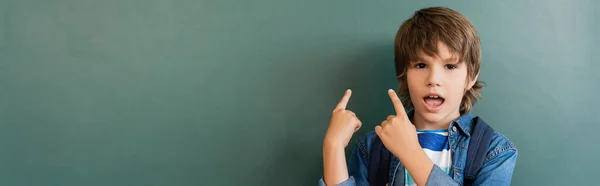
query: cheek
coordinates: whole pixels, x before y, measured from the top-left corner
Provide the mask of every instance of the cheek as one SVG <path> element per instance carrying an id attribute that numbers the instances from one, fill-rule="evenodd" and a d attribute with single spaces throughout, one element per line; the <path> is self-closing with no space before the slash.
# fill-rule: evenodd
<path id="1" fill-rule="evenodd" d="M 419 73 L 412 70 L 408 70 L 407 73 L 407 80 L 408 88 L 411 89 L 416 88 L 419 82 L 416 81 L 421 78 L 419 78 Z"/>
<path id="2" fill-rule="evenodd" d="M 466 89 L 467 83 L 465 80 L 466 77 L 454 77 L 456 78 L 452 78 L 452 80 L 448 87 L 449 88 L 448 93 L 452 94 L 448 96 L 450 96 L 452 97 L 454 102 L 458 102 L 459 103 L 461 102 L 464 95 Z"/>
<path id="3" fill-rule="evenodd" d="M 467 70 L 464 68 L 466 67 L 463 67 L 459 69 L 449 74 L 448 74 L 447 78 L 448 78 L 450 85 L 451 83 L 453 87 L 462 87 L 462 89 L 466 88 L 467 84 L 468 84 L 467 77 Z"/>
<path id="4" fill-rule="evenodd" d="M 424 86 L 422 86 L 423 82 L 418 81 L 422 78 L 419 77 L 420 74 L 418 72 L 412 71 L 409 70 L 407 73 L 407 86 L 409 90 L 409 92 L 410 98 L 412 103 L 416 103 L 420 102 L 422 98 L 419 96 L 422 96 L 423 95 L 419 94 Z M 414 106 L 418 106 L 418 104 L 416 105 L 412 105 Z"/>

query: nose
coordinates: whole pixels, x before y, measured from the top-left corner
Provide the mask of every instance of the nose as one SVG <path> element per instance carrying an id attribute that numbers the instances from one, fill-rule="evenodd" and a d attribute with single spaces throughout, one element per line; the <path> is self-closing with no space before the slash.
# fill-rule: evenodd
<path id="1" fill-rule="evenodd" d="M 442 69 L 434 68 L 430 68 L 427 79 L 427 85 L 431 87 L 435 87 L 440 86 L 442 85 L 443 71 Z"/>

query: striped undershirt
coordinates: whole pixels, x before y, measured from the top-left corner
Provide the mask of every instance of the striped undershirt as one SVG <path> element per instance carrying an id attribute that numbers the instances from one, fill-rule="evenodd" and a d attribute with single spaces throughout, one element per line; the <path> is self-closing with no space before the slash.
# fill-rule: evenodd
<path id="1" fill-rule="evenodd" d="M 425 152 L 435 165 L 439 166 L 447 175 L 449 173 L 449 169 L 451 165 L 451 156 L 449 147 L 448 136 L 448 130 L 417 130 L 418 140 L 421 146 Z M 405 186 L 416 186 L 416 184 L 406 169 L 405 172 Z"/>

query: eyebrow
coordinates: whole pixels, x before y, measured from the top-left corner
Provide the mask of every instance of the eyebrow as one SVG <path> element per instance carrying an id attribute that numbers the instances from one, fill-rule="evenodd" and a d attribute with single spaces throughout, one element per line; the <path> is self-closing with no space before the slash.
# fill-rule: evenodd
<path id="1" fill-rule="evenodd" d="M 442 60 L 446 63 L 455 63 L 459 60 L 458 59 L 457 57 L 452 57 Z"/>
<path id="2" fill-rule="evenodd" d="M 442 60 L 444 61 L 442 62 L 447 63 L 456 63 L 458 62 L 458 58 L 456 57 L 450 57 Z M 417 58 L 417 61 L 411 61 L 411 63 L 413 63 L 424 62 L 425 60 L 419 56 L 415 57 Z"/>

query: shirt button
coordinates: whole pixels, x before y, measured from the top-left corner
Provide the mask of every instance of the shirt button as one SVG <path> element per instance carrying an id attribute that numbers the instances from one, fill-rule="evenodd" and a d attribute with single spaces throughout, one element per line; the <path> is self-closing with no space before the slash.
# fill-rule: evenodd
<path id="1" fill-rule="evenodd" d="M 453 126 L 452 129 L 452 131 L 456 132 L 456 126 Z"/>

